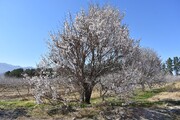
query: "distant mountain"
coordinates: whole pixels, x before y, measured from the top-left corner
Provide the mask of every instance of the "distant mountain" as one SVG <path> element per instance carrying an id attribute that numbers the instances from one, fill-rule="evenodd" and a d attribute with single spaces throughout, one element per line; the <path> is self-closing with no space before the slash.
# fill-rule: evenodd
<path id="1" fill-rule="evenodd" d="M 0 63 L 0 75 L 8 71 L 11 71 L 18 68 L 22 68 L 24 67 L 18 66 L 17 66 L 5 63 Z M 27 69 L 30 68 L 30 69 L 34 67 L 26 67 L 23 69 Z"/>

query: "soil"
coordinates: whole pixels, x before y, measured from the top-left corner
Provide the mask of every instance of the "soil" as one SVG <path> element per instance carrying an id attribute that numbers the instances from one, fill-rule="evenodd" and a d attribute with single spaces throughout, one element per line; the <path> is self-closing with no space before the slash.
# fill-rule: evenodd
<path id="1" fill-rule="evenodd" d="M 116 119 L 121 120 L 180 120 L 180 109 L 175 107 L 171 107 L 171 109 L 167 108 L 140 108 L 142 107 L 134 108 L 126 108 L 119 107 L 115 108 L 110 110 L 111 111 L 106 111 L 102 113 L 102 117 L 106 120 L 118 120 Z"/>
<path id="2" fill-rule="evenodd" d="M 180 110 L 179 106 L 172 106 L 168 108 L 150 108 L 132 107 L 116 107 L 108 108 L 105 110 L 101 112 L 96 116 L 89 118 L 78 118 L 71 116 L 70 120 L 180 120 Z M 16 108 L 18 109 L 11 110 L 7 110 L 1 109 L 0 112 L 0 120 L 16 120 L 14 119 L 23 120 L 36 120 L 36 118 L 31 118 L 31 116 L 28 116 L 27 113 L 26 109 L 22 108 Z M 49 119 L 47 120 L 53 120 L 53 118 Z M 60 117 L 59 119 L 55 119 L 57 120 L 61 120 L 61 119 Z"/>

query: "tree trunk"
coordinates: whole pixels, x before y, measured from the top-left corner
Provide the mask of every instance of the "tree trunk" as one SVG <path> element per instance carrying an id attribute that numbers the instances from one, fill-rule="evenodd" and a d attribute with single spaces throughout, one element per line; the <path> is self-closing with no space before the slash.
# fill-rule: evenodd
<path id="1" fill-rule="evenodd" d="M 90 101 L 92 92 L 92 88 L 91 87 L 87 87 L 89 88 L 85 89 L 85 103 L 87 104 L 91 104 Z"/>
<path id="2" fill-rule="evenodd" d="M 84 87 L 82 91 L 80 93 L 80 102 L 88 104 L 90 104 L 91 94 L 92 94 L 93 86 L 89 85 L 90 84 L 85 83 L 83 87 Z"/>
<path id="3" fill-rule="evenodd" d="M 145 86 L 142 82 L 142 85 L 141 83 L 142 91 L 145 91 Z"/>

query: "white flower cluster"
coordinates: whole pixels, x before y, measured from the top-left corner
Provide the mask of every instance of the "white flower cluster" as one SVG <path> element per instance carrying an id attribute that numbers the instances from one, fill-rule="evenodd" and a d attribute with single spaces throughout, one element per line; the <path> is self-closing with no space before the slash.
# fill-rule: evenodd
<path id="1" fill-rule="evenodd" d="M 57 79 L 53 77 L 53 73 L 51 76 L 49 73 L 50 72 L 44 71 L 43 68 L 38 76 L 34 76 L 31 78 L 26 75 L 25 74 L 25 79 L 28 79 L 29 83 L 30 84 L 33 91 L 33 94 L 35 98 L 37 104 L 40 104 L 44 102 L 43 100 L 44 98 L 49 100 L 53 100 L 56 101 L 58 96 L 57 93 Z"/>
<path id="2" fill-rule="evenodd" d="M 51 93 L 52 99 L 56 100 L 56 90 L 52 88 L 54 88 L 54 85 L 53 87 L 50 81 L 51 80 L 46 77 L 34 77 L 30 79 L 31 82 L 34 86 L 34 96 L 36 100 L 37 104 L 39 104 L 43 103 L 42 99 L 45 95 L 49 93 L 50 95 Z"/>

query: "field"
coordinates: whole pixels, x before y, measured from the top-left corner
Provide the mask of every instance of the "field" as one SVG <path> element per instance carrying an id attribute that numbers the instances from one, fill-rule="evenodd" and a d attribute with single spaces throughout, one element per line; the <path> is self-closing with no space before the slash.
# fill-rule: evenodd
<path id="1" fill-rule="evenodd" d="M 0 92 L 0 119 L 17 119 L 22 120 L 27 119 L 31 120 L 38 119 L 45 119 L 49 120 L 56 119 L 70 119 L 68 120 L 77 119 L 84 119 L 82 120 L 91 119 L 104 119 L 104 120 L 112 118 L 127 119 L 147 119 L 151 118 L 154 120 L 159 119 L 176 120 L 180 119 L 180 80 L 175 80 L 177 81 L 170 82 L 165 85 L 151 89 L 147 89 L 146 91 L 142 91 L 139 89 L 136 90 L 133 97 L 129 101 L 131 102 L 125 104 L 115 96 L 109 96 L 105 97 L 105 101 L 102 102 L 102 100 L 99 95 L 99 91 L 94 89 L 92 96 L 91 103 L 90 105 L 73 102 L 69 103 L 68 107 L 61 104 L 61 103 L 54 105 L 48 103 L 39 105 L 36 104 L 32 95 L 32 91 L 25 86 L 17 87 L 9 87 L 1 85 Z"/>

